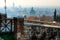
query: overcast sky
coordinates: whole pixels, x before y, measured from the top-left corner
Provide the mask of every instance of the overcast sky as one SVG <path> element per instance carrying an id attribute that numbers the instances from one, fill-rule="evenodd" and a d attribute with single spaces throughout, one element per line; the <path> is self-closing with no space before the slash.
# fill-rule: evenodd
<path id="1" fill-rule="evenodd" d="M 13 1 L 15 4 L 15 6 L 19 6 L 26 7 L 32 7 L 30 6 L 37 7 L 60 7 L 60 0 L 6 0 L 7 2 L 7 7 L 9 7 L 13 6 Z M 0 7 L 4 7 L 4 0 L 0 0 Z"/>

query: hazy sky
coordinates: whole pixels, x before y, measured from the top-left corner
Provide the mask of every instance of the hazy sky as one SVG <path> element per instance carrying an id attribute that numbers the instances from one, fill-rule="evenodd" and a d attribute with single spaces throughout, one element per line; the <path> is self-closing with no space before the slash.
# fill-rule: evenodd
<path id="1" fill-rule="evenodd" d="M 60 7 L 60 0 L 6 0 L 7 2 L 7 7 L 9 7 L 13 6 L 13 1 L 15 4 L 15 6 L 19 6 L 26 7 L 32 7 L 30 6 L 36 7 L 40 7 L 38 6 L 43 7 Z M 4 7 L 4 0 L 0 0 L 0 7 Z"/>

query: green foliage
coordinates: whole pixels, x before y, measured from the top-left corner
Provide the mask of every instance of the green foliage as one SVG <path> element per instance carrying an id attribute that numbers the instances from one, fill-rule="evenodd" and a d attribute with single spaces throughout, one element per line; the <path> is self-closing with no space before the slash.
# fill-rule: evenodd
<path id="1" fill-rule="evenodd" d="M 3 37 L 2 38 L 5 40 L 14 40 L 14 35 L 12 34 L 10 35 L 6 34 L 8 35 L 5 34 L 1 36 Z"/>

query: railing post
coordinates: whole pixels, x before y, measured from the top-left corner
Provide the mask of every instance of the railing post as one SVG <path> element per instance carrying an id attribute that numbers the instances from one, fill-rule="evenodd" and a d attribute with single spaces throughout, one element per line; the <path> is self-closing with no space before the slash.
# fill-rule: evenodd
<path id="1" fill-rule="evenodd" d="M 1 13 L 0 15 L 0 28 L 1 26 Z"/>
<path id="2" fill-rule="evenodd" d="M 24 26 L 23 28 L 24 24 L 24 18 L 18 18 L 18 22 L 17 29 L 17 36 L 18 40 L 21 40 L 21 36 L 25 33 L 23 32 L 24 30 Z"/>
<path id="3" fill-rule="evenodd" d="M 7 18 L 7 14 L 5 14 L 4 17 L 5 23 L 7 23 L 7 19 L 5 18 Z M 7 27 L 7 25 L 4 26 Z M 6 30 L 5 29 L 5 31 L 6 31 Z"/>
<path id="4" fill-rule="evenodd" d="M 17 40 L 17 18 L 15 17 L 13 18 L 14 22 L 14 29 L 15 37 L 14 35 L 15 39 L 16 40 Z"/>
<path id="5" fill-rule="evenodd" d="M 21 36 L 23 35 L 24 26 L 23 28 L 24 24 L 24 18 L 15 18 L 14 16 L 14 27 L 16 38 L 16 40 L 21 40 Z"/>
<path id="6" fill-rule="evenodd" d="M 23 28 L 24 24 L 24 18 L 20 18 L 19 20 L 19 24 L 20 28 L 19 26 L 20 30 L 22 36 L 24 34 L 23 30 L 24 32 L 24 26 Z"/>
<path id="7" fill-rule="evenodd" d="M 11 33 L 12 31 L 12 22 L 13 24 L 12 20 L 12 18 L 10 22 L 11 22 Z"/>
<path id="8" fill-rule="evenodd" d="M 2 24 L 1 26 L 2 18 L 1 13 L 0 15 L 0 31 L 1 33 L 1 28 Z"/>

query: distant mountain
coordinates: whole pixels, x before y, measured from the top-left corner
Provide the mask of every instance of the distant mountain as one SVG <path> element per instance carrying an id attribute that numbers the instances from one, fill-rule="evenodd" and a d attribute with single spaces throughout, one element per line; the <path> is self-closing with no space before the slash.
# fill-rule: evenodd
<path id="1" fill-rule="evenodd" d="M 12 17 L 16 16 L 14 17 L 19 16 L 24 16 L 25 15 L 30 16 L 31 7 L 29 8 L 16 7 L 12 8 L 14 7 L 8 7 L 7 9 L 7 13 L 8 17 Z M 47 15 L 45 16 L 50 16 L 54 14 L 54 10 L 56 9 L 52 8 L 32 8 L 34 9 L 36 13 L 34 15 L 38 16 Z M 0 8 L 0 13 L 4 13 L 3 14 L 5 13 L 5 9 L 4 8 Z M 57 10 L 57 15 L 60 15 L 60 8 L 56 8 Z M 32 15 L 32 14 L 31 13 L 31 15 Z"/>

